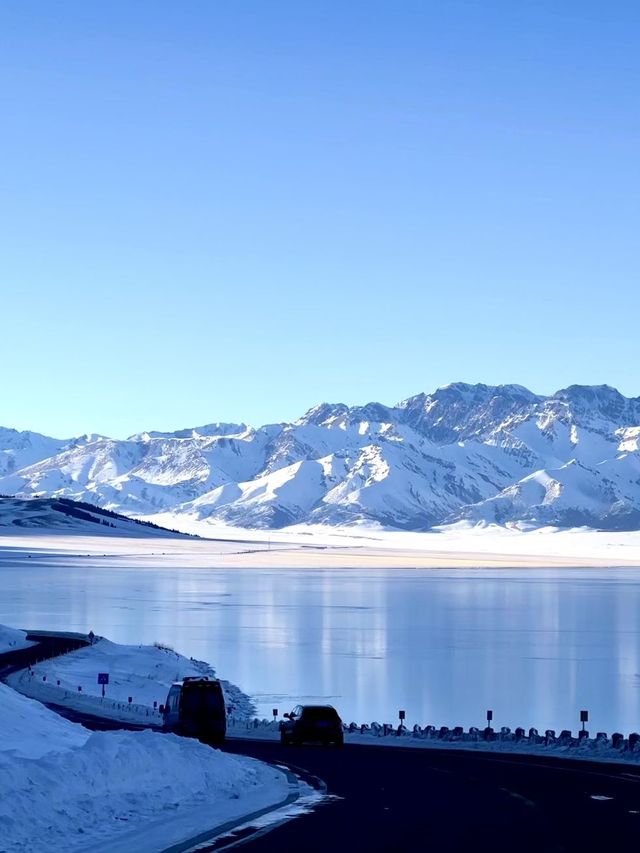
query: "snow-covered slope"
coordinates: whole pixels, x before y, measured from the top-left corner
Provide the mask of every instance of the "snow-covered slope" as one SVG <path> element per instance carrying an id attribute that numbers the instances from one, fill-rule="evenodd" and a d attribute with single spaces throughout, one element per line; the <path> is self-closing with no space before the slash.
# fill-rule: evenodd
<path id="1" fill-rule="evenodd" d="M 154 701 L 159 705 L 164 702 L 171 684 L 186 677 L 216 677 L 215 671 L 208 663 L 187 658 L 164 646 L 126 645 L 114 643 L 104 638 L 98 638 L 95 643 L 64 655 L 43 661 L 33 667 L 35 678 L 29 679 L 25 670 L 7 676 L 7 683 L 31 696 L 62 705 L 70 704 L 67 700 L 55 698 L 55 690 L 51 693 L 51 685 L 56 684 L 61 695 L 66 691 L 73 693 L 82 687 L 80 698 L 100 697 L 102 688 L 97 682 L 96 672 L 108 672 L 111 678 L 106 691 L 109 699 L 125 702 L 130 696 L 135 704 L 152 707 Z M 221 679 L 227 710 L 242 719 L 250 716 L 254 709 L 252 702 L 237 686 Z M 6 626 L 0 625 L 0 640 L 4 631 L 12 631 Z M 47 679 L 44 693 L 37 690 L 43 685 L 43 675 Z M 79 710 L 92 711 L 80 702 Z M 101 713 L 108 715 L 106 708 Z"/>
<path id="2" fill-rule="evenodd" d="M 191 739 L 146 731 L 91 732 L 59 716 L 41 704 L 0 683 L 0 846 L 7 853 L 102 850 L 150 853 L 181 842 L 228 820 L 237 821 L 250 812 L 280 803 L 288 793 L 288 779 L 274 767 L 242 756 L 230 756 Z"/>
<path id="3" fill-rule="evenodd" d="M 546 398 L 517 385 L 495 386 L 454 383 L 429 394 L 420 394 L 391 407 L 376 403 L 351 408 L 343 404 L 320 404 L 297 421 L 254 428 L 241 424 L 216 424 L 169 433 L 147 432 L 121 441 L 95 436 L 64 443 L 20 468 L 17 462 L 0 480 L 0 492 L 25 497 L 40 495 L 74 498 L 131 515 L 170 513 L 189 519 L 261 528 L 279 528 L 299 523 L 346 524 L 373 523 L 417 531 L 462 520 L 569 526 L 578 524 L 623 529 L 640 529 L 640 398 L 626 398 L 608 386 L 572 386 Z"/>
<path id="4" fill-rule="evenodd" d="M 58 453 L 68 442 L 47 437 L 37 433 L 27 431 L 19 432 L 15 430 L 0 427 L 0 476 L 10 475 L 14 472 Z"/>
<path id="5" fill-rule="evenodd" d="M 13 755 L 23 758 L 38 758 L 52 751 L 59 751 L 80 746 L 86 742 L 89 732 L 82 727 L 59 716 L 39 702 L 24 696 L 0 682 L 0 753 L 11 751 Z"/>
<path id="6" fill-rule="evenodd" d="M 8 652 L 30 647 L 34 644 L 27 640 L 25 631 L 0 624 L 0 653 Z"/>
<path id="7" fill-rule="evenodd" d="M 135 520 L 102 508 L 64 498 L 13 498 L 0 496 L 0 533 L 25 529 L 59 530 L 71 533 L 76 532 L 92 535 L 109 534 L 120 536 L 158 536 L 173 537 L 185 535 L 148 522 Z"/>

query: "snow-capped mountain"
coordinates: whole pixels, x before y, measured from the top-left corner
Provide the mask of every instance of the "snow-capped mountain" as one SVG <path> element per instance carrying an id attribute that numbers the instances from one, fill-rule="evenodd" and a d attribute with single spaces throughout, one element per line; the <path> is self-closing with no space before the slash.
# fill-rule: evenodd
<path id="1" fill-rule="evenodd" d="M 42 459 L 56 454 L 65 446 L 66 442 L 47 437 L 41 434 L 27 431 L 19 432 L 13 429 L 0 428 L 0 476 L 10 475 L 17 471 Z"/>
<path id="2" fill-rule="evenodd" d="M 610 386 L 572 386 L 545 398 L 517 385 L 492 386 L 454 383 L 429 394 L 420 394 L 391 407 L 376 403 L 354 407 L 327 403 L 316 406 L 297 421 L 253 428 L 242 424 L 219 423 L 171 432 L 146 432 L 122 441 L 95 435 L 65 441 L 0 429 L 0 493 L 23 497 L 44 496 L 73 498 L 126 514 L 147 516 L 162 512 L 248 527 L 270 528 L 302 523 L 348 524 L 370 522 L 403 529 L 420 530 L 461 520 L 544 525 L 640 528 L 640 398 L 626 398 Z"/>

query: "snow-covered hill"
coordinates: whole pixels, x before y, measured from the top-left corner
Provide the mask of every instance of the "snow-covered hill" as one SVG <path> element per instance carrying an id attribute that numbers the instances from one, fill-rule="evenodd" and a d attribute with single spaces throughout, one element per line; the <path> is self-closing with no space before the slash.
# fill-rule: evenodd
<path id="1" fill-rule="evenodd" d="M 151 516 L 159 512 L 245 527 L 278 528 L 300 523 L 347 524 L 374 523 L 394 528 L 420 530 L 461 520 L 565 526 L 585 525 L 618 529 L 640 529 L 640 398 L 626 398 L 610 386 L 572 386 L 545 398 L 517 385 L 495 386 L 454 383 L 429 394 L 420 394 L 391 407 L 376 403 L 351 408 L 343 404 L 320 404 L 297 421 L 254 428 L 241 424 L 216 424 L 173 432 L 146 432 L 121 441 L 92 435 L 75 440 L 58 441 L 33 434 L 0 430 L 0 458 L 13 460 L 0 469 L 0 493 L 29 497 L 38 495 L 73 498 L 130 515 Z"/>
<path id="2" fill-rule="evenodd" d="M 72 533 L 76 532 L 90 535 L 105 534 L 140 537 L 149 536 L 181 537 L 183 534 L 149 522 L 136 520 L 98 507 L 64 498 L 17 498 L 0 496 L 0 533 L 25 529 L 59 530 Z"/>

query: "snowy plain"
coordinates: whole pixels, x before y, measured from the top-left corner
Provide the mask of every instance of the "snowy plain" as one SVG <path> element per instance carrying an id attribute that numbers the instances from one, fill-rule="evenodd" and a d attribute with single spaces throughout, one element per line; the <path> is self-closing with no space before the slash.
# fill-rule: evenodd
<path id="1" fill-rule="evenodd" d="M 58 716 L 39 703 L 0 683 L 0 849 L 5 853 L 56 853 L 61 850 L 153 853 L 230 820 L 239 820 L 253 811 L 284 802 L 290 792 L 290 780 L 275 768 L 248 758 L 227 755 L 190 739 L 147 731 L 91 732 Z"/>
<path id="2" fill-rule="evenodd" d="M 325 567 L 358 568 L 421 567 L 426 568 L 511 567 L 583 567 L 640 566 L 640 531 L 619 532 L 577 528 L 568 529 L 548 528 L 529 529 L 463 522 L 424 533 L 386 531 L 373 526 L 330 527 L 323 525 L 291 527 L 287 531 L 267 532 L 212 524 L 194 519 L 161 514 L 153 517 L 156 522 L 203 538 L 160 538 L 148 533 L 135 537 L 90 535 L 49 530 L 0 531 L 0 565 L 16 556 L 67 557 L 72 561 L 86 557 L 106 557 L 120 560 L 135 559 L 138 566 L 154 567 L 179 560 L 183 566 L 258 568 L 302 568 Z"/>
<path id="3" fill-rule="evenodd" d="M 586 527 L 574 528 L 539 527 L 462 522 L 419 533 L 386 530 L 376 525 L 367 524 L 338 527 L 326 525 L 296 525 L 284 530 L 270 532 L 238 528 L 167 513 L 153 516 L 156 522 L 204 538 L 207 542 L 186 544 L 183 550 L 198 554 L 217 554 L 236 565 L 257 566 L 289 565 L 294 566 L 317 565 L 386 567 L 390 565 L 435 567 L 502 566 L 518 567 L 541 566 L 593 566 L 640 565 L 640 531 L 601 531 Z M 177 542 L 170 547 L 180 549 L 183 543 Z"/>

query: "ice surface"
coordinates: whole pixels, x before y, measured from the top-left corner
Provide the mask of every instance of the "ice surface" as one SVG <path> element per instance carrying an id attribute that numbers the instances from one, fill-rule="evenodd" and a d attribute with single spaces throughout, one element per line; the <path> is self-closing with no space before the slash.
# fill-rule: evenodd
<path id="1" fill-rule="evenodd" d="M 0 570 L 4 594 L 0 602 L 0 621 L 18 621 L 19 625 L 95 632 L 125 644 L 165 642 L 187 657 L 214 661 L 218 673 L 241 685 L 255 700 L 262 716 L 275 707 L 285 711 L 302 700 L 334 703 L 345 719 L 395 721 L 399 707 L 407 710 L 409 724 L 482 725 L 486 708 L 493 708 L 500 725 L 561 729 L 572 727 L 581 708 L 590 710 L 594 729 L 632 731 L 640 718 L 640 576 L 637 535 L 471 530 L 437 534 L 350 534 L 350 549 L 330 544 L 342 541 L 334 532 L 315 538 L 301 531 L 295 535 L 310 548 L 288 542 L 244 541 L 215 543 L 192 540 L 141 542 L 110 540 L 107 555 L 102 541 L 67 537 L 11 538 L 0 552 Z M 418 551 L 417 540 L 430 542 L 429 549 Z"/>

